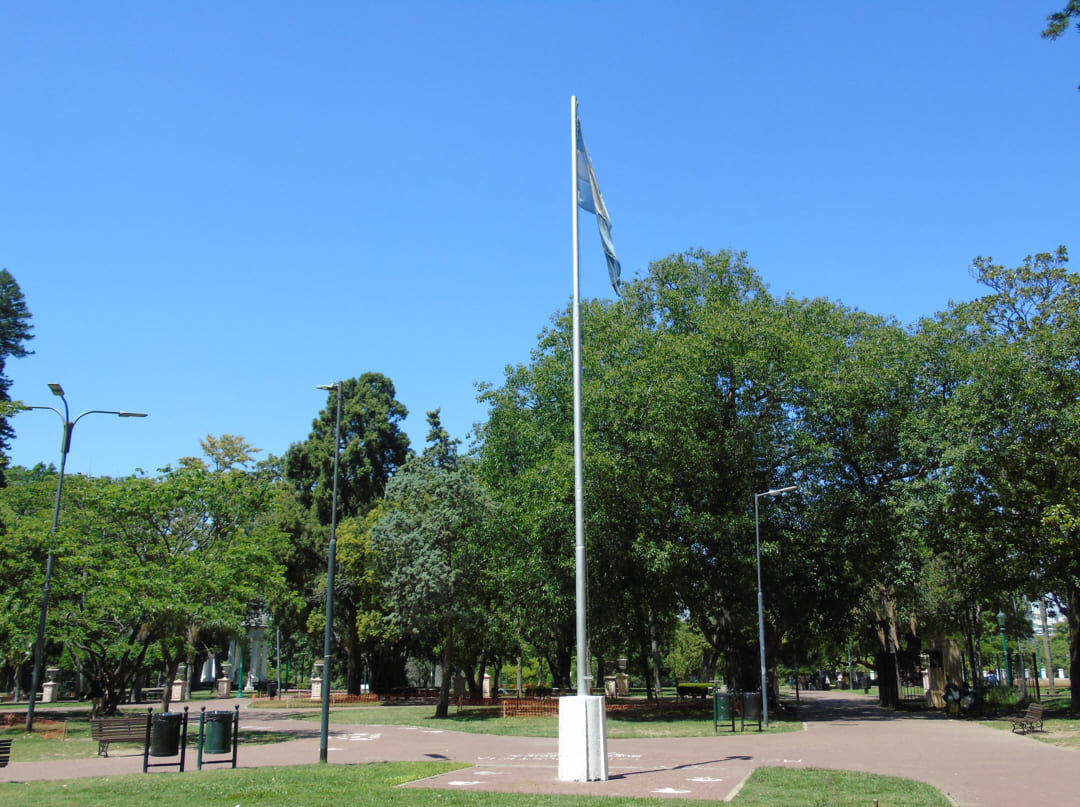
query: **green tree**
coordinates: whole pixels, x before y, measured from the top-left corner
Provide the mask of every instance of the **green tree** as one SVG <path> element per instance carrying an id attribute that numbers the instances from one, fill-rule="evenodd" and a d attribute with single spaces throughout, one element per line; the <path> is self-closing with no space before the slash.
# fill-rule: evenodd
<path id="1" fill-rule="evenodd" d="M 27 342 L 33 338 L 30 313 L 19 285 L 7 269 L 1 269 L 0 274 L 0 488 L 6 484 L 5 470 L 9 462 L 7 454 L 14 431 L 7 418 L 11 410 L 3 405 L 10 402 L 11 381 L 6 374 L 6 362 L 9 357 L 19 358 L 33 353 L 25 347 Z"/>
<path id="2" fill-rule="evenodd" d="M 1007 268 L 980 257 L 973 263 L 978 279 L 992 292 L 964 307 L 985 338 L 985 347 L 976 353 L 971 381 L 958 392 L 950 418 L 949 505 L 976 529 L 980 539 L 973 551 L 1002 586 L 1002 594 L 1019 593 L 1032 600 L 1051 591 L 1067 603 L 1072 637 L 1080 623 L 1080 518 L 1080 327 L 1080 276 L 1067 270 L 1068 252 L 1064 249 L 1028 257 L 1021 267 Z M 1076 664 L 1080 647 L 1073 641 L 1070 662 Z M 999 594 L 999 608 L 1006 603 Z"/>
<path id="3" fill-rule="evenodd" d="M 16 466 L 9 470 L 9 485 L 0 491 L 0 524 L 5 525 L 0 543 L 0 580 L 4 581 L 0 591 L 0 664 L 4 669 L 5 689 L 12 693 L 21 691 L 22 670 L 32 657 L 40 609 L 43 565 L 47 550 L 45 542 L 50 530 L 56 492 L 56 471 L 40 465 L 31 470 Z"/>
<path id="4" fill-rule="evenodd" d="M 80 673 L 102 677 L 107 687 L 107 709 L 114 711 L 126 691 L 159 660 L 170 681 L 203 626 L 237 631 L 253 600 L 276 595 L 282 573 L 275 560 L 284 549 L 282 537 L 265 516 L 272 499 L 272 488 L 256 475 L 236 470 L 212 472 L 197 460 L 166 471 L 156 477 L 131 477 L 117 480 L 73 475 L 65 481 L 62 516 L 56 537 L 52 608 L 48 639 L 52 648 L 63 646 Z M 9 538 L 43 556 L 49 507 L 46 496 L 39 494 L 37 510 L 16 511 L 29 491 L 8 488 L 1 495 L 13 516 Z M 29 578 L 40 589 L 40 571 Z M 47 479 L 20 487 L 47 486 Z"/>
<path id="5" fill-rule="evenodd" d="M 325 608 L 316 607 L 325 600 L 326 562 L 334 485 L 335 431 L 338 392 L 332 391 L 327 404 L 313 423 L 311 433 L 304 442 L 293 444 L 282 459 L 282 472 L 295 494 L 297 506 L 283 509 L 284 528 L 292 535 L 288 563 L 290 584 L 305 597 L 308 605 L 304 616 L 309 634 L 321 634 L 325 623 Z M 380 373 L 368 373 L 341 383 L 342 408 L 338 508 L 339 522 L 363 518 L 378 504 L 391 477 L 409 456 L 409 438 L 400 428 L 409 411 L 397 399 L 392 380 Z M 358 631 L 358 619 L 367 606 L 363 591 L 346 574 L 335 576 L 335 637 L 346 658 L 346 685 L 349 693 L 359 694 L 363 682 L 364 646 Z"/>
<path id="6" fill-rule="evenodd" d="M 391 620 L 403 634 L 411 638 L 414 649 L 435 648 L 441 655 L 442 674 L 436 718 L 448 717 L 450 687 L 456 659 L 455 632 L 464 621 L 479 620 L 490 603 L 483 582 L 492 576 L 485 534 L 492 526 L 495 505 L 468 462 L 457 456 L 455 443 L 442 428 L 437 411 L 428 413 L 431 443 L 422 456 L 411 458 L 387 486 L 386 497 L 389 507 L 372 531 L 372 539 L 382 563 L 382 586 Z"/>
<path id="7" fill-rule="evenodd" d="M 1044 38 L 1055 40 L 1064 34 L 1068 28 L 1071 20 L 1077 18 L 1077 29 L 1080 30 L 1080 0 L 1069 0 L 1062 11 L 1053 13 L 1047 17 L 1047 25 L 1041 34 Z"/>
<path id="8" fill-rule="evenodd" d="M 1069 0 L 1062 11 L 1053 13 L 1047 17 L 1047 25 L 1042 34 L 1043 38 L 1056 39 L 1064 34 L 1073 18 L 1078 18 L 1077 27 L 1080 31 L 1080 0 Z"/>

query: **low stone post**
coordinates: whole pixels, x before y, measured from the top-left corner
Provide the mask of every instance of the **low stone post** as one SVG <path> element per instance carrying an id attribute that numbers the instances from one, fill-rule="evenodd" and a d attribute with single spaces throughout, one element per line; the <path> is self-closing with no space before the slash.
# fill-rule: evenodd
<path id="1" fill-rule="evenodd" d="M 227 698 L 231 697 L 231 678 L 232 666 L 230 662 L 225 662 L 220 665 L 221 671 L 220 677 L 216 681 L 216 693 L 218 698 Z"/>
<path id="2" fill-rule="evenodd" d="M 59 668 L 55 667 L 46 667 L 46 680 L 42 685 L 42 702 L 47 703 L 56 702 L 59 685 L 56 680 L 59 673 Z"/>
<path id="3" fill-rule="evenodd" d="M 176 702 L 182 702 L 187 700 L 188 681 L 187 680 L 187 665 L 182 663 L 178 666 L 176 679 L 172 682 L 171 701 Z"/>

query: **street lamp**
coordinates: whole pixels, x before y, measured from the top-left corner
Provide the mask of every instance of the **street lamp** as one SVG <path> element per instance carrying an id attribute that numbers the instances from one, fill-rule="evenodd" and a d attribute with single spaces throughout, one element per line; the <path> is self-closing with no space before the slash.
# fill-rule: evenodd
<path id="1" fill-rule="evenodd" d="M 53 406 L 27 406 L 26 409 L 46 409 L 55 412 L 63 421 L 63 431 L 61 451 L 61 459 L 53 519 L 47 556 L 40 619 L 34 653 L 33 673 L 26 722 L 26 732 L 32 731 L 35 711 L 36 694 L 40 681 L 41 666 L 44 652 L 44 642 L 53 567 L 53 546 L 59 520 L 62 490 L 65 473 L 66 457 L 70 450 L 72 434 L 75 424 L 85 416 L 91 414 L 109 414 L 121 417 L 147 417 L 145 413 L 108 410 L 88 410 L 71 420 L 63 388 L 57 383 L 48 383 L 49 388 L 55 396 L 60 397 L 63 404 L 63 413 Z"/>
<path id="2" fill-rule="evenodd" d="M 767 684 L 765 646 L 763 605 L 762 590 L 759 514 L 758 500 L 764 496 L 775 496 L 796 490 L 796 486 L 790 486 L 771 490 L 755 494 L 754 502 L 755 508 L 755 527 L 757 570 L 757 596 L 759 631 L 759 636 L 762 712 L 763 722 L 767 728 L 769 724 L 767 697 Z"/>
<path id="3" fill-rule="evenodd" d="M 336 531 L 340 444 L 340 433 L 342 398 L 342 389 L 340 383 L 329 385 L 318 385 L 316 388 L 336 393 L 336 406 L 331 534 L 328 553 L 326 620 L 324 639 L 324 657 L 321 718 L 320 749 L 320 763 L 328 762 L 328 733 L 330 700 L 331 658 L 334 582 L 336 547 Z"/>
<path id="4" fill-rule="evenodd" d="M 997 618 L 1001 635 L 1003 647 L 1003 654 L 1005 659 L 1006 675 L 1006 680 L 1009 687 L 1013 687 L 1013 679 L 1005 629 L 1006 625 L 1006 616 L 1004 612 L 998 611 Z"/>

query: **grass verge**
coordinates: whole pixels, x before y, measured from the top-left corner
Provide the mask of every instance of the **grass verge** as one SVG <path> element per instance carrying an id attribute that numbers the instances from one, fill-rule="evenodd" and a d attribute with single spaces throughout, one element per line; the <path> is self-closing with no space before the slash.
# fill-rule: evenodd
<path id="1" fill-rule="evenodd" d="M 558 737 L 558 718 L 554 716 L 517 718 L 502 718 L 498 708 L 472 707 L 459 712 L 452 709 L 447 719 L 435 719 L 433 706 L 407 706 L 338 708 L 331 711 L 330 722 L 335 725 L 405 725 L 471 733 L 507 736 Z M 610 712 L 606 717 L 608 739 L 732 736 L 729 723 L 720 723 L 719 731 L 715 731 L 711 711 L 669 710 L 661 708 Z M 769 734 L 802 730 L 802 723 L 791 711 L 770 714 Z M 303 720 L 320 721 L 320 712 L 314 711 L 296 715 Z M 757 733 L 756 723 L 746 725 L 745 731 Z M 736 735 L 741 734 L 740 722 L 736 720 Z"/>
<path id="2" fill-rule="evenodd" d="M 451 763 L 417 762 L 356 765 L 319 765 L 184 773 L 180 776 L 139 774 L 117 777 L 61 781 L 0 784 L 0 801 L 7 807 L 37 807 L 43 803 L 55 807 L 140 807 L 149 803 L 159 807 L 189 807 L 193 804 L 228 807 L 256 805 L 263 807 L 328 807 L 346 802 L 357 807 L 417 807 L 424 805 L 507 807 L 625 807 L 655 804 L 655 799 L 614 797 L 492 793 L 469 790 L 399 788 L 401 784 L 467 767 Z M 756 771 L 733 802 L 738 807 L 762 807 L 782 804 L 791 807 L 864 807 L 877 799 L 881 807 L 945 807 L 950 803 L 940 792 L 925 784 L 891 777 L 835 771 L 764 768 Z"/>

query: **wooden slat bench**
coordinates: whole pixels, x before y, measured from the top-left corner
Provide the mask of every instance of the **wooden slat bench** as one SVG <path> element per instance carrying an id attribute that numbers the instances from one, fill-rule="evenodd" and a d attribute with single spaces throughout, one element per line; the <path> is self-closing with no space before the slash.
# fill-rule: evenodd
<path id="1" fill-rule="evenodd" d="M 1011 730 L 1014 732 L 1018 728 L 1024 733 L 1032 732 L 1036 730 L 1036 725 L 1040 731 L 1043 726 L 1045 707 L 1039 703 L 1033 703 L 1028 706 L 1024 715 L 1017 717 L 1012 717 L 1008 718 L 1012 726 Z"/>
<path id="2" fill-rule="evenodd" d="M 0 767 L 6 767 L 10 760 L 12 741 L 11 737 L 4 739 L 0 739 Z"/>
<path id="3" fill-rule="evenodd" d="M 108 747 L 110 743 L 115 742 L 148 743 L 150 735 L 150 717 L 146 715 L 134 717 L 95 718 L 90 720 L 92 739 L 97 740 L 99 744 L 98 754 L 108 757 Z"/>

